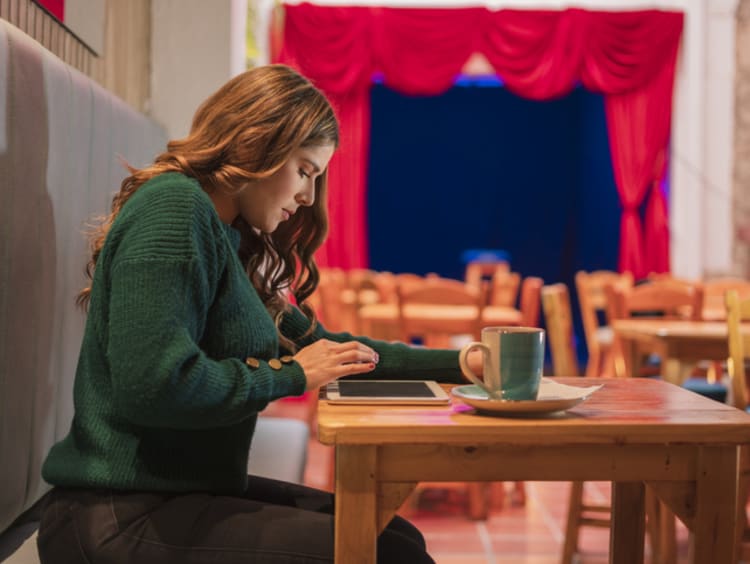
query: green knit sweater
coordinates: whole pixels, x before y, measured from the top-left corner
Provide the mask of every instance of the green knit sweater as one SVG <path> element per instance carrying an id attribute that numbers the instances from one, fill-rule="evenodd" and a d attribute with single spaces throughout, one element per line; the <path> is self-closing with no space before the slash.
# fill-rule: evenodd
<path id="1" fill-rule="evenodd" d="M 248 454 L 258 412 L 275 399 L 304 393 L 307 379 L 297 362 L 267 364 L 281 355 L 275 327 L 237 257 L 240 233 L 221 222 L 212 203 L 196 181 L 178 173 L 168 173 L 148 181 L 130 198 L 112 225 L 95 270 L 89 310 L 74 385 L 75 413 L 69 435 L 50 449 L 41 474 L 50 484 L 71 487 L 153 491 L 209 491 L 219 493 L 244 492 Z M 380 353 L 378 367 L 363 378 L 422 378 L 461 382 L 456 351 L 431 351 L 356 337 Z M 295 307 L 281 322 L 284 334 L 303 345 L 324 337 L 338 342 L 353 339 L 349 334 L 330 334 L 319 326 L 312 337 L 300 340 L 310 323 Z M 250 366 L 244 360 L 249 357 L 260 360 Z"/>

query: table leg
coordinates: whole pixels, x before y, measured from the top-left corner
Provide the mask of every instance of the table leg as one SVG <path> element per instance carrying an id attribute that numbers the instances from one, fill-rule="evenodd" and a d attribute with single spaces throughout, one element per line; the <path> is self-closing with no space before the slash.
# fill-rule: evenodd
<path id="1" fill-rule="evenodd" d="M 688 377 L 696 364 L 695 362 L 681 360 L 678 358 L 665 358 L 663 361 L 663 376 L 664 380 L 676 385 L 681 385 Z"/>
<path id="2" fill-rule="evenodd" d="M 637 342 L 629 338 L 616 338 L 613 347 L 612 353 L 614 357 L 615 371 L 616 377 L 632 377 L 638 374 L 642 364 L 642 356 Z"/>
<path id="3" fill-rule="evenodd" d="M 643 564 L 644 554 L 645 512 L 645 485 L 641 482 L 614 482 L 612 494 L 611 530 L 610 547 L 610 564 Z"/>
<path id="4" fill-rule="evenodd" d="M 738 488 L 737 480 L 738 448 L 734 446 L 701 448 L 698 462 L 696 486 L 696 511 L 693 525 L 694 541 L 694 564 L 730 564 L 734 562 L 735 542 L 735 527 L 737 518 L 736 503 Z"/>
<path id="5" fill-rule="evenodd" d="M 376 457 L 377 451 L 375 446 L 349 445 L 336 446 L 335 513 L 335 564 L 376 564 L 376 543 L 378 531 L 378 517 L 376 471 Z"/>

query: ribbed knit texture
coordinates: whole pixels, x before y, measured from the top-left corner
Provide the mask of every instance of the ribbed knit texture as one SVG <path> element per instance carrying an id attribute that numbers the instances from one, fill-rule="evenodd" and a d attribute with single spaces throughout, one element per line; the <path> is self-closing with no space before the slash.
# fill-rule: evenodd
<path id="1" fill-rule="evenodd" d="M 211 201 L 195 181 L 177 173 L 168 173 L 148 181 L 130 198 L 113 224 L 97 263 L 74 389 L 75 414 L 69 435 L 51 449 L 42 469 L 43 478 L 53 485 L 149 491 L 209 491 L 219 493 L 240 493 L 245 489 L 248 453 L 257 415 L 271 400 L 304 393 L 306 382 L 301 366 L 294 361 L 274 371 L 266 362 L 281 355 L 274 324 L 236 257 L 240 233 L 220 221 Z M 461 380 L 456 351 L 432 351 L 362 339 L 380 354 L 379 368 L 365 377 L 384 378 L 426 378 L 457 382 Z M 309 327 L 307 319 L 295 308 L 282 324 L 284 334 L 296 340 Z M 320 327 L 301 346 L 320 338 L 342 341 L 353 338 L 346 334 L 330 334 Z M 252 369 L 243 362 L 248 357 L 258 358 L 261 366 Z"/>

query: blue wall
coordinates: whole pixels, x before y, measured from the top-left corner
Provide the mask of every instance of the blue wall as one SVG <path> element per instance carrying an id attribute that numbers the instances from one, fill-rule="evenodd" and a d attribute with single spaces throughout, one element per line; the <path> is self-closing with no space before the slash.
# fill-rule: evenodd
<path id="1" fill-rule="evenodd" d="M 536 102 L 519 98 L 500 86 L 471 84 L 457 85 L 439 97 L 412 97 L 401 95 L 378 83 L 372 87 L 372 125 L 368 188 L 368 213 L 370 248 L 371 269 L 419 273 L 436 272 L 444 276 L 462 279 L 464 266 L 459 257 L 468 248 L 500 248 L 510 253 L 512 269 L 526 276 L 540 276 L 547 283 L 564 282 L 570 287 L 575 313 L 578 307 L 574 289 L 574 275 L 577 270 L 616 269 L 619 234 L 620 205 L 613 178 L 602 96 L 577 88 L 568 96 L 554 101 Z M 578 319 L 579 349 L 583 351 L 582 333 Z"/>

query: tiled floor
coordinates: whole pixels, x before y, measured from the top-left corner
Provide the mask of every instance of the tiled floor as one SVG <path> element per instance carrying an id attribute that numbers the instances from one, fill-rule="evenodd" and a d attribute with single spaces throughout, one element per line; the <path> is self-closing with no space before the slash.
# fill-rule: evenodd
<path id="1" fill-rule="evenodd" d="M 424 534 L 430 553 L 438 564 L 559 564 L 567 509 L 569 484 L 565 482 L 526 482 L 526 503 L 522 506 L 514 506 L 512 502 L 512 483 L 502 484 L 507 494 L 502 505 L 494 507 L 487 521 L 471 521 L 466 516 L 466 498 L 461 488 L 440 489 L 427 487 L 423 488 L 416 506 L 412 503 L 408 512 L 409 518 Z M 608 562 L 608 530 L 600 528 L 587 527 L 582 529 L 577 564 L 603 564 Z M 310 440 L 305 483 L 313 487 L 327 489 L 332 458 L 330 448 L 320 444 L 314 437 Z M 303 401 L 280 401 L 270 406 L 265 415 L 305 418 L 307 407 Z M 607 501 L 609 493 L 609 483 L 588 482 L 586 486 L 586 498 L 591 501 Z M 682 523 L 678 523 L 678 564 L 687 564 L 688 534 Z"/>

